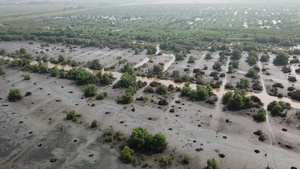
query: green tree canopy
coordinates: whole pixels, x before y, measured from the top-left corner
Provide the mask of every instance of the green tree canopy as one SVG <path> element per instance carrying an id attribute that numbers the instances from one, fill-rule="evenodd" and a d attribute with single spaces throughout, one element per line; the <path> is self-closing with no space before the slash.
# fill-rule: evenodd
<path id="1" fill-rule="evenodd" d="M 154 64 L 153 67 L 153 72 L 156 74 L 161 73 L 163 70 L 163 66 L 162 66 L 159 64 Z"/>
<path id="2" fill-rule="evenodd" d="M 14 102 L 21 100 L 23 97 L 23 96 L 20 91 L 20 89 L 10 89 L 9 95 L 8 96 L 8 100 Z"/>
<path id="3" fill-rule="evenodd" d="M 282 51 L 280 51 L 276 56 L 276 57 L 273 62 L 275 65 L 284 65 L 288 64 L 289 56 L 286 52 Z"/>
<path id="4" fill-rule="evenodd" d="M 84 95 L 87 97 L 95 96 L 97 91 L 97 88 L 95 84 L 91 84 L 87 86 L 84 90 Z"/>

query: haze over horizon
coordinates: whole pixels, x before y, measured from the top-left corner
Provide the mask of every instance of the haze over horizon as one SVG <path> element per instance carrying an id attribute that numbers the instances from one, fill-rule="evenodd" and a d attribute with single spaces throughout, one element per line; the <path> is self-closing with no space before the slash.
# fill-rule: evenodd
<path id="1" fill-rule="evenodd" d="M 265 3 L 269 4 L 278 3 L 300 3 L 300 1 L 298 0 L 242 0 L 244 1 L 236 0 L 0 0 L 0 3 L 15 3 L 19 2 L 20 3 L 39 2 L 55 2 L 82 3 L 100 3 L 117 4 L 121 4 L 140 3 L 156 3 L 167 4 L 172 3 L 176 4 L 181 3 Z"/>

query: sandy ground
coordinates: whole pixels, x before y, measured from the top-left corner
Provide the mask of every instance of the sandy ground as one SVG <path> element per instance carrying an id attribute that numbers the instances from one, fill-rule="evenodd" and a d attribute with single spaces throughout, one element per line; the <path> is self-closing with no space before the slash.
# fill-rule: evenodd
<path id="1" fill-rule="evenodd" d="M 70 57 L 74 60 L 78 62 L 85 63 L 94 59 L 99 59 L 101 64 L 105 67 L 109 67 L 118 63 L 118 57 L 122 57 L 122 59 L 126 59 L 130 62 L 134 64 L 138 63 L 147 57 L 146 51 L 136 55 L 133 50 L 129 49 L 114 49 L 112 50 L 108 48 L 101 49 L 93 47 L 80 48 L 82 47 L 77 45 L 72 45 L 72 50 L 68 47 L 61 44 L 50 44 L 49 47 L 41 47 L 41 44 L 38 42 L 33 42 L 33 44 L 28 44 L 30 43 L 25 41 L 20 42 L 0 42 L 0 48 L 4 48 L 9 53 L 14 52 L 22 47 L 26 49 L 26 51 L 34 56 L 42 56 L 46 55 L 50 58 L 54 58 L 57 59 L 59 55 L 63 55 L 67 58 Z M 60 51 L 64 48 L 64 52 Z"/>
<path id="2" fill-rule="evenodd" d="M 129 168 L 133 166 L 122 164 L 118 159 L 118 154 L 115 150 L 96 142 L 95 139 L 102 133 L 99 129 L 94 131 L 83 124 L 75 124 L 65 120 L 64 110 L 70 110 L 74 109 L 82 115 L 81 119 L 90 124 L 93 119 L 97 119 L 102 130 L 112 127 L 116 130 L 122 131 L 125 135 L 129 135 L 132 129 L 139 126 L 145 127 L 152 132 L 163 132 L 170 143 L 169 149 L 176 148 L 182 152 L 190 154 L 193 158 L 193 166 L 204 167 L 208 158 L 215 157 L 222 168 L 260 168 L 265 167 L 269 164 L 277 168 L 286 168 L 300 165 L 298 160 L 299 152 L 299 131 L 291 127 L 276 122 L 272 119 L 271 124 L 276 140 L 280 140 L 281 144 L 291 145 L 294 149 L 288 150 L 276 144 L 272 146 L 269 139 L 263 144 L 252 132 L 261 129 L 268 134 L 267 123 L 258 124 L 246 115 L 239 115 L 247 112 L 221 112 L 221 106 L 211 106 L 203 103 L 193 102 L 183 99 L 179 105 L 174 102 L 179 99 L 179 94 L 171 94 L 168 98 L 170 105 L 160 110 L 156 104 L 150 102 L 144 103 L 136 102 L 127 106 L 128 108 L 124 110 L 124 105 L 116 104 L 115 99 L 119 93 L 108 87 L 104 90 L 112 95 L 102 101 L 89 101 L 89 99 L 81 99 L 84 87 L 75 85 L 72 81 L 53 78 L 33 73 L 31 81 L 24 81 L 22 75 L 25 73 L 9 69 L 6 76 L 2 77 L 0 94 L 1 100 L 0 114 L 1 124 L 1 165 L 8 168 L 12 166 L 16 168 L 65 168 L 69 166 L 76 168 L 93 168 L 98 167 L 121 168 Z M 6 98 L 10 88 L 20 88 L 23 93 L 30 90 L 33 94 L 16 103 L 9 103 Z M 150 99 L 158 100 L 159 95 L 149 95 Z M 175 113 L 168 113 L 172 105 L 174 105 Z M 214 117 L 218 113 L 218 118 L 215 126 Z M 140 90 L 136 95 L 136 98 L 143 94 Z M 280 128 L 286 128 L 289 132 L 282 132 Z M 220 158 L 218 154 L 224 154 L 226 158 Z M 225 119 L 229 119 L 232 123 L 226 124 Z M 50 159 L 59 159 L 51 164 Z M 133 105 L 136 112 L 130 111 Z M 261 152 L 257 154 L 253 150 L 258 150 Z M 195 150 L 202 147 L 200 152 Z M 91 153 L 94 157 L 88 157 Z M 62 125 L 63 130 L 59 131 Z M 99 91 L 104 89 L 99 87 Z M 94 103 L 94 107 L 89 106 Z"/>
<path id="3" fill-rule="evenodd" d="M 72 81 L 49 77 L 47 75 L 31 74 L 32 78 L 28 81 L 23 80 L 24 72 L 7 69 L 7 75 L 0 77 L 0 131 L 1 135 L 0 140 L 0 160 L 1 168 L 133 168 L 133 166 L 124 164 L 119 160 L 118 149 L 112 148 L 108 145 L 96 142 L 96 138 L 102 134 L 104 130 L 112 128 L 116 131 L 120 130 L 128 137 L 132 129 L 141 126 L 154 133 L 161 132 L 166 135 L 169 145 L 168 152 L 175 148 L 180 152 L 192 155 L 191 168 L 202 168 L 206 166 L 206 159 L 214 157 L 222 168 L 264 168 L 268 166 L 278 169 L 300 167 L 299 157 L 300 151 L 300 140 L 299 131 L 296 127 L 300 121 L 293 116 L 298 109 L 291 109 L 286 119 L 269 117 L 269 123 L 256 123 L 251 117 L 257 110 L 253 109 L 236 112 L 222 112 L 223 105 L 218 101 L 216 105 L 209 105 L 202 102 L 193 102 L 179 96 L 179 93 L 170 93 L 167 97 L 169 106 L 160 106 L 154 103 L 163 97 L 156 94 L 149 94 L 149 100 L 145 103 L 138 101 L 128 105 L 116 104 L 116 97 L 124 93 L 124 89 L 116 89 L 102 87 L 98 90 L 108 92 L 108 97 L 102 101 L 86 98 L 82 98 L 84 86 L 78 86 Z M 28 91 L 32 91 L 32 96 L 26 97 L 21 101 L 14 103 L 8 102 L 7 97 L 11 88 L 19 88 L 24 95 Z M 190 68 L 197 67 L 202 68 L 205 63 L 208 67 L 206 74 L 212 71 L 211 67 L 213 63 L 200 60 L 206 54 L 202 52 L 192 51 L 192 55 L 198 58 L 195 64 L 191 64 Z M 82 124 L 77 124 L 65 120 L 64 110 L 74 110 L 81 115 Z M 268 139 L 264 142 L 260 142 L 253 132 L 262 129 Z M 91 129 L 87 126 L 96 118 L 100 125 L 99 129 Z M 247 71 L 248 68 L 241 59 L 239 71 Z M 135 94 L 135 98 L 145 95 L 142 88 Z M 288 117 L 293 117 L 291 124 L 285 123 Z M 186 168 L 186 166 L 175 165 L 169 168 Z M 174 62 L 168 71 L 179 65 Z M 217 60 L 218 53 L 214 53 L 214 60 Z M 168 111 L 174 107 L 174 114 Z M 225 79 L 229 81 L 231 77 L 227 75 Z M 58 159 L 54 162 L 50 162 L 51 159 Z M 226 72 L 224 64 L 222 72 Z M 184 60 L 179 63 L 187 64 Z M 151 79 L 144 79 L 150 83 Z M 174 102 L 181 99 L 181 103 Z M 293 148 L 289 150 L 286 145 Z M 158 168 L 155 164 L 152 168 Z M 130 110 L 134 107 L 135 111 Z M 284 127 L 286 132 L 282 131 Z"/>

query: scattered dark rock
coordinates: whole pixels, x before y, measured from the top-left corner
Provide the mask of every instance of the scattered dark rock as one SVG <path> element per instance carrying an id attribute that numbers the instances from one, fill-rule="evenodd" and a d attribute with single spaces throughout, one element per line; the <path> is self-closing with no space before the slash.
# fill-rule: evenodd
<path id="1" fill-rule="evenodd" d="M 234 86 L 232 84 L 228 83 L 226 83 L 225 88 L 226 89 L 234 90 Z"/>
<path id="2" fill-rule="evenodd" d="M 288 149 L 293 149 L 292 146 L 288 145 L 286 145 L 284 146 Z"/>
<path id="3" fill-rule="evenodd" d="M 152 87 L 148 87 L 144 89 L 144 92 L 147 93 L 155 93 L 155 91 Z"/>
<path id="4" fill-rule="evenodd" d="M 206 103 L 213 104 L 215 104 L 217 102 L 218 98 L 216 95 L 211 95 L 206 101 Z"/>
<path id="5" fill-rule="evenodd" d="M 144 97 L 142 96 L 135 99 L 138 101 L 144 101 Z"/>
<path id="6" fill-rule="evenodd" d="M 288 80 L 292 82 L 296 82 L 297 80 L 294 76 L 290 76 L 289 75 Z"/>
<path id="7" fill-rule="evenodd" d="M 252 133 L 256 135 L 259 136 L 263 134 L 261 130 L 258 130 Z"/>
<path id="8" fill-rule="evenodd" d="M 57 161 L 59 159 L 53 158 L 55 159 L 51 159 L 50 162 L 53 163 Z"/>
<path id="9" fill-rule="evenodd" d="M 260 151 L 258 150 L 254 150 L 255 153 L 260 153 Z"/>
<path id="10" fill-rule="evenodd" d="M 288 96 L 290 96 L 293 100 L 297 100 L 300 101 L 300 92 L 298 89 L 297 91 L 289 92 L 288 91 Z"/>
<path id="11" fill-rule="evenodd" d="M 287 132 L 287 129 L 283 128 L 282 127 L 282 131 Z"/>
<path id="12" fill-rule="evenodd" d="M 284 88 L 284 86 L 280 83 L 276 83 L 271 86 L 274 87 Z"/>
<path id="13" fill-rule="evenodd" d="M 95 155 L 93 154 L 89 154 L 89 157 L 93 157 Z"/>
<path id="14" fill-rule="evenodd" d="M 288 89 L 286 90 L 290 91 L 294 91 L 296 89 L 293 87 L 288 87 Z"/>
<path id="15" fill-rule="evenodd" d="M 290 65 L 291 64 L 299 63 L 299 59 L 294 59 L 290 61 Z"/>
<path id="16" fill-rule="evenodd" d="M 171 108 L 169 112 L 171 113 L 174 113 L 175 111 L 175 109 L 173 108 L 172 109 Z"/>
<path id="17" fill-rule="evenodd" d="M 43 144 L 41 142 L 38 146 L 38 147 L 42 147 Z"/>
<path id="18" fill-rule="evenodd" d="M 32 93 L 30 92 L 26 92 L 25 97 L 32 95 Z"/>
<path id="19" fill-rule="evenodd" d="M 263 134 L 261 135 L 260 135 L 258 139 L 259 139 L 259 141 L 263 142 L 267 139 L 266 138 Z"/>
<path id="20" fill-rule="evenodd" d="M 210 75 L 212 77 L 216 77 L 214 76 L 218 75 L 218 72 L 211 72 Z"/>
<path id="21" fill-rule="evenodd" d="M 219 154 L 220 159 L 221 158 L 225 158 L 225 155 L 223 154 Z"/>
<path id="22" fill-rule="evenodd" d="M 152 87 L 156 87 L 162 84 L 159 82 L 153 81 L 148 85 Z"/>
<path id="23" fill-rule="evenodd" d="M 178 104 L 182 102 L 180 100 L 176 100 L 176 101 L 174 102 Z"/>
<path id="24" fill-rule="evenodd" d="M 285 65 L 285 66 L 282 67 L 282 72 L 285 73 L 290 73 L 291 71 L 290 67 Z"/>
<path id="25" fill-rule="evenodd" d="M 201 148 L 196 148 L 195 150 L 198 152 L 203 151 L 203 149 Z"/>
<path id="26" fill-rule="evenodd" d="M 223 136 L 223 139 L 227 139 L 227 136 Z"/>

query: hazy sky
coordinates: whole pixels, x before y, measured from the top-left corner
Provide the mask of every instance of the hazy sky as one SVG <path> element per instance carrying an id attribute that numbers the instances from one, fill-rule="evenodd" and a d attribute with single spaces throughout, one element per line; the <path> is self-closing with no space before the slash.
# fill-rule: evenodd
<path id="1" fill-rule="evenodd" d="M 136 3 L 271 3 L 300 3 L 300 0 L 0 0 L 0 2 L 18 2 L 41 1 L 66 1 L 64 2 L 70 1 L 74 1 L 86 3 L 90 2 L 97 3 L 109 3 L 116 4 L 123 3 L 121 4 Z"/>

